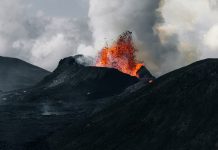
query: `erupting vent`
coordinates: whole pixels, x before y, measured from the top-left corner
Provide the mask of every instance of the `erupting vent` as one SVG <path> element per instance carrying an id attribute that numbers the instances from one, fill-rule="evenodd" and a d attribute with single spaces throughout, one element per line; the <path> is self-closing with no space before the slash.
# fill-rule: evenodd
<path id="1" fill-rule="evenodd" d="M 128 31 L 124 33 L 123 33 L 114 44 L 113 43 L 111 47 L 104 47 L 100 53 L 97 59 L 96 66 L 101 67 L 106 67 L 113 68 L 117 69 L 122 72 L 128 74 L 132 76 L 137 76 L 137 71 L 144 65 L 141 63 L 138 62 L 140 61 L 137 61 L 135 54 L 137 51 L 137 50 L 134 46 L 132 38 L 132 33 Z"/>

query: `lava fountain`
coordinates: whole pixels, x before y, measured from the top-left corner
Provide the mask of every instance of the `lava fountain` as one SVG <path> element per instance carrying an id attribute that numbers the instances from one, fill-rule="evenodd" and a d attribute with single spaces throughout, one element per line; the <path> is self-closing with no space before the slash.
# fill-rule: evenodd
<path id="1" fill-rule="evenodd" d="M 124 73 L 128 74 L 132 76 L 136 76 L 137 78 L 137 71 L 144 65 L 136 59 L 136 55 L 137 50 L 134 45 L 132 37 L 132 34 L 129 30 L 121 35 L 120 35 L 116 42 L 113 43 L 110 47 L 108 46 L 104 47 L 99 54 L 97 58 L 96 65 L 98 67 L 103 67 L 114 68 Z"/>

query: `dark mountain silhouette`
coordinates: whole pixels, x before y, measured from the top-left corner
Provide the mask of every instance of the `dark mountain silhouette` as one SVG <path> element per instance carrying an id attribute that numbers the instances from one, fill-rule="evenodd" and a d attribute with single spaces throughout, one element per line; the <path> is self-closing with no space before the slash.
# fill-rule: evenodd
<path id="1" fill-rule="evenodd" d="M 106 68 L 89 67 L 81 65 L 77 61 L 77 57 L 69 57 L 60 61 L 56 70 L 47 76 L 40 82 L 31 88 L 4 93 L 0 94 L 0 150 L 20 150 L 31 149 L 37 142 L 58 131 L 63 129 L 73 122 L 76 125 L 86 120 L 94 114 L 100 111 L 114 103 L 117 103 L 115 97 L 124 91 L 128 87 L 140 81 L 136 77 L 132 77 L 126 74 L 124 74 L 114 69 Z"/>
<path id="2" fill-rule="evenodd" d="M 139 81 L 136 77 L 132 77 L 126 74 L 124 74 L 119 71 L 115 69 L 109 68 L 100 68 L 96 67 L 84 66 L 80 64 L 76 61 L 77 56 L 73 57 L 69 57 L 62 60 L 60 62 L 57 68 L 53 73 L 42 80 L 37 86 L 39 87 L 43 87 L 44 89 L 53 90 L 61 90 L 61 91 L 66 93 L 67 94 L 72 94 L 73 91 L 76 95 L 80 94 L 79 99 L 81 101 L 81 97 L 94 98 L 94 99 L 103 97 L 112 96 L 112 95 L 120 93 L 122 91 L 127 87 Z M 78 100 L 78 95 L 77 97 L 73 97 Z M 70 91 L 67 90 L 68 87 Z"/>
<path id="3" fill-rule="evenodd" d="M 15 58 L 3 57 L 0 56 L 0 90 L 3 91 L 9 91 L 18 89 L 25 88 L 35 85 L 37 83 L 43 78 L 47 75 L 49 74 L 49 72 L 45 70 L 30 64 L 21 60 Z"/>
<path id="4" fill-rule="evenodd" d="M 72 123 L 60 131 L 50 135 L 46 138 L 42 139 L 35 143 L 36 149 L 47 150 L 114 150 L 140 150 L 144 149 L 155 150 L 214 150 L 218 149 L 218 74 L 218 59 L 209 59 L 200 61 L 180 69 L 167 74 L 155 80 L 152 84 L 145 86 L 130 94 L 123 94 L 114 98 L 118 101 L 104 110 L 99 112 L 87 121 L 76 125 Z"/>
<path id="5" fill-rule="evenodd" d="M 216 150 L 218 147 L 218 91 L 218 59 L 208 59 L 200 61 L 169 73 L 156 79 L 146 70 L 144 72 L 147 78 L 141 80 L 122 73 L 114 69 L 90 67 L 84 66 L 78 63 L 76 57 L 69 57 L 60 61 L 59 65 L 55 71 L 46 77 L 40 82 L 31 88 L 4 93 L 0 93 L 0 149 L 5 150 L 95 150 L 139 150 L 143 149 L 156 150 L 211 150 Z M 152 82 L 148 83 L 151 78 Z"/>

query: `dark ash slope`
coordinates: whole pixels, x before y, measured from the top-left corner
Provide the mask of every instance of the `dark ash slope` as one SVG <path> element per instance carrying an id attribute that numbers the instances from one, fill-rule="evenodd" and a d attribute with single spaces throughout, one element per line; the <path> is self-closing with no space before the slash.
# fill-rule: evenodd
<path id="1" fill-rule="evenodd" d="M 3 93 L 0 96 L 0 150 L 32 150 L 34 145 L 37 145 L 38 142 L 52 134 L 66 128 L 69 124 L 73 123 L 75 126 L 81 123 L 94 114 L 115 102 L 115 96 L 123 91 L 129 86 L 138 82 L 138 79 L 122 73 L 114 69 L 90 67 L 86 67 L 81 65 L 76 62 L 74 57 L 69 57 L 60 61 L 59 65 L 55 71 L 49 75 L 45 77 L 42 81 L 32 88 Z"/>
<path id="2" fill-rule="evenodd" d="M 163 76 L 158 79 L 150 85 L 143 88 L 133 93 L 129 96 L 123 98 L 117 97 L 118 102 L 105 110 L 100 112 L 87 122 L 76 127 L 73 124 L 59 132 L 52 135 L 38 143 L 36 147 L 42 150 L 45 145 L 47 150 L 140 150 L 144 149 L 151 150 L 214 150 L 218 149 L 218 59 L 207 59 L 193 64 L 170 73 Z"/>

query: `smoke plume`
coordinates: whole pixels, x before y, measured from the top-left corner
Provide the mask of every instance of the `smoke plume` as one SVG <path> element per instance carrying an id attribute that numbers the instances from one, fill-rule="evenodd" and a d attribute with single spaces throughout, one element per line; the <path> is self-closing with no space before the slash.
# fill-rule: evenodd
<path id="1" fill-rule="evenodd" d="M 177 42 L 177 47 L 180 53 L 181 54 L 179 58 L 182 59 L 181 66 L 194 61 L 201 59 L 213 57 L 218 57 L 218 50 L 217 52 L 218 47 L 217 43 L 218 31 L 218 4 L 218 0 L 198 0 L 200 1 L 192 0 L 165 0 L 164 4 L 158 9 L 162 15 L 164 22 L 158 26 L 159 34 L 160 38 L 163 42 L 168 41 L 168 35 L 176 35 L 178 43 Z"/>
<path id="2" fill-rule="evenodd" d="M 89 9 L 88 18 L 77 18 L 50 16 L 40 10 L 35 14 L 29 14 L 31 7 L 27 0 L 0 0 L 0 55 L 6 56 L 17 57 L 44 68 L 50 70 L 54 69 L 61 58 L 77 54 L 83 54 L 87 56 L 96 57 L 99 51 L 104 47 L 106 43 L 110 45 L 122 33 L 128 30 L 132 32 L 135 44 L 139 51 L 137 55 L 138 59 L 144 62 L 150 71 L 157 76 L 188 64 L 200 59 L 211 57 L 218 57 L 218 46 L 217 42 L 218 32 L 218 4 L 217 0 L 139 0 L 96 0 L 82 1 L 89 3 Z"/>
<path id="3" fill-rule="evenodd" d="M 90 26 L 93 32 L 94 46 L 94 50 L 99 50 L 105 46 L 105 42 L 112 43 L 114 39 L 118 38 L 118 35 L 127 30 L 131 31 L 133 32 L 136 46 L 139 50 L 138 58 L 145 63 L 145 64 L 151 71 L 157 75 L 162 74 L 169 71 L 174 69 L 180 65 L 182 61 L 179 59 L 181 54 L 177 48 L 178 41 L 176 34 L 172 34 L 167 36 L 167 40 L 163 43 L 161 41 L 160 36 L 165 31 L 158 30 L 156 29 L 164 23 L 164 18 L 162 18 L 162 12 L 157 10 L 163 2 L 159 0 L 146 1 L 144 0 L 138 0 L 137 2 L 134 0 L 109 0 L 111 1 L 103 0 L 100 1 L 96 0 L 90 0 L 90 10 L 89 8 Z"/>
<path id="4" fill-rule="evenodd" d="M 104 46 L 106 41 L 110 44 L 117 38 L 119 34 L 127 30 L 129 30 L 133 32 L 136 45 L 139 50 L 138 58 L 143 61 L 145 64 L 154 74 L 159 75 L 191 63 L 197 60 L 210 57 L 218 57 L 218 45 L 216 41 L 218 36 L 218 9 L 217 0 L 200 0 L 196 2 L 195 0 L 139 0 L 137 1 L 133 0 L 109 0 L 111 1 L 103 0 L 100 1 L 96 0 L 90 0 L 90 7 L 89 11 L 90 25 L 93 34 L 94 44 L 94 49 L 99 50 Z"/>
<path id="5" fill-rule="evenodd" d="M 19 58 L 34 64 L 49 70 L 53 70 L 57 65 L 59 60 L 70 55 L 74 55 L 78 46 L 82 43 L 86 44 L 90 44 L 91 34 L 89 30 L 87 20 L 77 19 L 73 19 L 65 17 L 60 17 L 48 16 L 41 11 L 37 11 L 39 12 L 35 14 L 26 15 L 30 12 L 31 7 L 27 0 L 1 0 L 0 3 L 0 55 L 6 56 L 15 57 Z"/>

